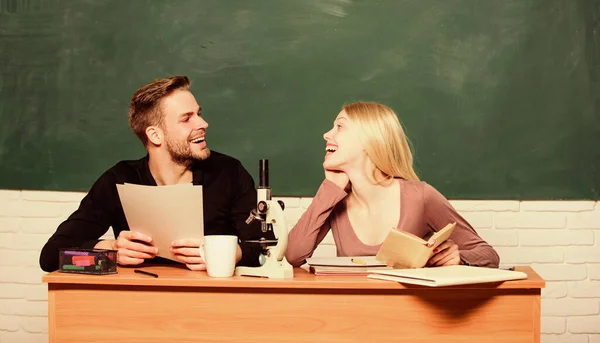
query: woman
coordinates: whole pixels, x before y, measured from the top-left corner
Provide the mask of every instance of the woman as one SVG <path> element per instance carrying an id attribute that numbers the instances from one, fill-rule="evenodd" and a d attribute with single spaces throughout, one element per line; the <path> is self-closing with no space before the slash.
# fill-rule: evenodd
<path id="1" fill-rule="evenodd" d="M 435 266 L 465 264 L 479 266 L 498 267 L 499 257 L 491 246 L 481 239 L 469 223 L 457 213 L 445 197 L 427 183 L 420 181 L 413 169 L 413 158 L 405 135 L 396 114 L 389 107 L 375 103 L 358 102 L 343 107 L 334 122 L 334 127 L 324 134 L 326 153 L 324 161 L 325 178 L 311 204 L 289 234 L 286 258 L 294 266 L 301 266 L 331 229 L 336 244 L 338 256 L 375 256 L 391 227 L 412 233 L 420 237 L 425 237 L 451 223 L 456 222 L 456 226 L 450 238 L 436 249 L 426 266 Z"/>

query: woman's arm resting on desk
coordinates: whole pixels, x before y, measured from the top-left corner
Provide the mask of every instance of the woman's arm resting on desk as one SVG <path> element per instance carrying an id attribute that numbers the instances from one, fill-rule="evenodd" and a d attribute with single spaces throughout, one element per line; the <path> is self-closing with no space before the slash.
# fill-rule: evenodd
<path id="1" fill-rule="evenodd" d="M 335 206 L 348 194 L 333 182 L 326 179 L 321 185 L 311 204 L 303 214 L 291 231 L 288 236 L 288 245 L 286 253 L 286 258 L 291 265 L 296 266 L 300 266 L 305 262 L 306 258 L 310 257 L 320 242 L 323 240 L 330 228 L 328 219 Z"/>
<path id="2" fill-rule="evenodd" d="M 455 248 L 448 250 L 454 242 L 457 246 L 459 257 L 461 263 L 475 266 L 498 267 L 499 263 L 499 257 L 494 248 L 481 238 L 470 224 L 456 211 L 445 197 L 431 186 L 426 183 L 424 193 L 426 224 L 436 231 L 449 223 L 456 222 L 456 226 L 450 238 L 451 242 L 448 243 L 441 248 L 446 248 L 442 254 L 454 254 L 449 263 L 456 264 Z"/>

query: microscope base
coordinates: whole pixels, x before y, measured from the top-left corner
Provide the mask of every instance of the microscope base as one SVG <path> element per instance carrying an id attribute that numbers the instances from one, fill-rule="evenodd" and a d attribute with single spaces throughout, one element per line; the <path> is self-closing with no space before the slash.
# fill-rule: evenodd
<path id="1" fill-rule="evenodd" d="M 259 267 L 235 267 L 235 275 L 240 276 L 251 276 L 264 277 L 276 279 L 284 279 L 293 278 L 293 268 L 287 261 L 284 256 L 283 261 L 278 261 L 273 258 L 267 258 L 266 263 Z"/>

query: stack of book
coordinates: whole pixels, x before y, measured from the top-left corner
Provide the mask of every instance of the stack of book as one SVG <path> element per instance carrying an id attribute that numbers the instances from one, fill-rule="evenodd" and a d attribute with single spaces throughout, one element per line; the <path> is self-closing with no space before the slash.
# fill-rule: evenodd
<path id="1" fill-rule="evenodd" d="M 382 270 L 391 269 L 391 267 L 387 267 L 386 264 L 377 261 L 374 256 L 355 256 L 351 257 L 338 257 L 316 258 L 308 258 L 307 261 L 311 271 L 316 275 L 322 276 L 327 275 L 368 275 L 370 270 Z"/>

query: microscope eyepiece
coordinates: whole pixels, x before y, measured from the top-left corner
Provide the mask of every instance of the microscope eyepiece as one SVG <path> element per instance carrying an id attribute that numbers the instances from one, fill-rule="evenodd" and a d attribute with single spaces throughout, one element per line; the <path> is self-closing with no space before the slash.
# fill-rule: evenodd
<path id="1" fill-rule="evenodd" d="M 259 187 L 262 188 L 268 188 L 270 187 L 269 178 L 269 169 L 268 160 L 266 159 L 261 159 L 259 162 Z"/>

